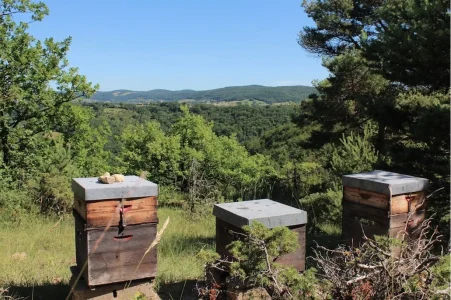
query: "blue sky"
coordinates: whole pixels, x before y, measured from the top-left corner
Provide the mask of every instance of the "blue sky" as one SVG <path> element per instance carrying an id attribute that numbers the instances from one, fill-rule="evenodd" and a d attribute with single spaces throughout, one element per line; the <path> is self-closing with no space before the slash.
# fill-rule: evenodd
<path id="1" fill-rule="evenodd" d="M 175 90 L 184 89 L 202 90 L 230 86 L 255 84 L 272 86 L 289 85 L 311 85 L 312 80 L 326 78 L 327 72 L 321 65 L 321 58 L 306 52 L 297 43 L 297 36 L 302 27 L 313 24 L 302 9 L 300 0 L 267 1 L 263 0 L 231 0 L 227 1 L 207 0 L 180 1 L 176 0 L 75 0 L 44 0 L 51 12 L 42 22 L 32 23 L 30 31 L 38 38 L 53 37 L 59 40 L 71 35 L 73 39 L 68 57 L 71 65 L 79 67 L 80 73 L 86 75 L 91 82 L 100 84 L 100 90 L 126 89 L 135 90 L 147 90 L 159 88 Z"/>

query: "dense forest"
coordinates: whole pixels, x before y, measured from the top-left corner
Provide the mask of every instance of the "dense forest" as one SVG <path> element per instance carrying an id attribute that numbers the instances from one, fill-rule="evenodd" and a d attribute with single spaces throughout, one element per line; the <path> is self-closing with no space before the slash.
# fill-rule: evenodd
<path id="1" fill-rule="evenodd" d="M 97 91 L 89 99 L 101 101 L 116 102 L 129 102 L 133 103 L 142 102 L 178 101 L 182 100 L 185 101 L 189 100 L 197 102 L 210 102 L 208 103 L 248 100 L 252 100 L 267 104 L 287 102 L 300 102 L 316 91 L 315 87 L 303 86 L 289 86 L 269 87 L 257 85 L 228 87 L 202 91 L 187 90 L 173 91 L 159 89 L 148 91 L 140 91 L 118 90 L 107 92 Z"/>
<path id="2" fill-rule="evenodd" d="M 29 215 L 63 215 L 70 212 L 72 204 L 71 177 L 98 176 L 106 171 L 128 174 L 146 174 L 148 179 L 160 185 L 162 207 L 175 195 L 192 214 L 210 212 L 212 203 L 244 200 L 268 197 L 306 210 L 309 215 L 309 234 L 319 234 L 332 224 L 340 224 L 342 191 L 340 175 L 379 169 L 428 178 L 431 192 L 437 190 L 428 200 L 428 214 L 444 235 L 442 246 L 448 247 L 450 214 L 450 112 L 449 89 L 450 67 L 449 0 L 344 1 L 315 0 L 304 2 L 303 7 L 315 24 L 302 28 L 298 42 L 304 49 L 323 58 L 323 64 L 330 76 L 317 82 L 314 88 L 302 87 L 269 88 L 256 86 L 198 92 L 192 91 L 169 92 L 165 91 L 138 92 L 122 91 L 102 93 L 74 68 L 70 68 L 66 56 L 71 42 L 70 38 L 58 42 L 50 38 L 39 42 L 28 32 L 29 22 L 18 22 L 15 15 L 27 12 L 32 21 L 41 21 L 49 12 L 44 4 L 17 0 L 0 2 L 0 212 L 3 219 L 14 223 Z M 141 105 L 81 101 L 88 99 L 116 102 L 142 99 L 175 101 L 185 99 L 223 101 L 254 99 L 269 103 L 292 101 L 301 103 L 282 105 L 220 107 L 203 104 L 166 103 Z M 199 196 L 190 197 L 194 188 Z"/>
<path id="3" fill-rule="evenodd" d="M 292 104 L 288 105 L 266 106 L 228 106 L 224 107 L 205 104 L 196 104 L 189 107 L 192 113 L 200 115 L 213 124 L 213 130 L 216 135 L 223 136 L 230 136 L 235 135 L 238 141 L 244 145 L 249 145 L 258 140 L 266 132 L 279 126 L 290 122 L 298 110 L 299 106 Z M 160 124 L 162 129 L 167 132 L 173 123 L 182 116 L 181 104 L 176 102 L 170 103 L 152 104 L 148 104 L 144 106 L 139 106 L 132 104 L 118 104 L 94 102 L 95 103 L 83 103 L 84 107 L 92 108 L 96 116 L 92 121 L 92 125 L 97 127 L 106 122 L 111 127 L 112 133 L 109 137 L 109 143 L 105 146 L 115 154 L 120 152 L 120 145 L 121 140 L 113 137 L 119 136 L 127 125 L 143 123 L 149 122 L 155 120 Z"/>

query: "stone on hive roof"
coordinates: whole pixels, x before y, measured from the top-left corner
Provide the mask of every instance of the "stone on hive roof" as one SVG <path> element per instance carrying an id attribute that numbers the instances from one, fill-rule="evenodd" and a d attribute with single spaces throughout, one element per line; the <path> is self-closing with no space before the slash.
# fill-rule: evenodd
<path id="1" fill-rule="evenodd" d="M 97 177 L 83 178 L 72 178 L 72 189 L 75 195 L 81 199 L 86 201 L 90 201 L 112 199 L 132 198 L 158 196 L 158 186 L 154 183 L 136 176 L 125 176 L 124 181 L 110 184 L 106 184 L 99 182 Z"/>

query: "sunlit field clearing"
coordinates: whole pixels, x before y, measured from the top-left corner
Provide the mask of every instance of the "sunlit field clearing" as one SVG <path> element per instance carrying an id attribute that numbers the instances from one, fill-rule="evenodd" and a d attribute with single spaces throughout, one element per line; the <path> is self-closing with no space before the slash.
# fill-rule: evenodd
<path id="1" fill-rule="evenodd" d="M 18 223 L 10 223 L 0 222 L 0 244 L 2 248 L 3 258 L 0 262 L 0 288 L 9 289 L 9 294 L 23 297 L 32 296 L 36 299 L 47 299 L 51 297 L 55 299 L 65 298 L 69 290 L 70 266 L 75 264 L 74 225 L 72 216 L 68 215 L 60 219 L 39 217 L 33 216 Z M 195 280 L 202 277 L 202 264 L 195 255 L 203 248 L 214 249 L 215 224 L 213 216 L 209 216 L 201 220 L 190 218 L 184 210 L 169 208 L 160 208 L 158 212 L 161 226 L 168 216 L 170 221 L 158 246 L 158 274 L 155 287 L 163 289 L 168 285 L 174 285 L 189 280 Z"/>

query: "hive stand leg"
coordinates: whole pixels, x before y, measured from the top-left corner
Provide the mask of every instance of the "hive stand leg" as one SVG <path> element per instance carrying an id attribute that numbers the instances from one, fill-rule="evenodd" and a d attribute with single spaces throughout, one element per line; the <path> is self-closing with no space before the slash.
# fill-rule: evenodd
<path id="1" fill-rule="evenodd" d="M 73 300 L 107 300 L 128 299 L 132 299 L 139 293 L 144 295 L 146 299 L 159 300 L 160 298 L 154 290 L 150 279 L 133 281 L 128 289 L 124 289 L 125 283 L 116 283 L 93 287 L 89 287 L 81 276 L 79 281 L 75 284 L 78 273 L 78 269 L 71 267 L 72 275 L 70 282 L 70 287 L 75 286 L 71 298 Z"/>

